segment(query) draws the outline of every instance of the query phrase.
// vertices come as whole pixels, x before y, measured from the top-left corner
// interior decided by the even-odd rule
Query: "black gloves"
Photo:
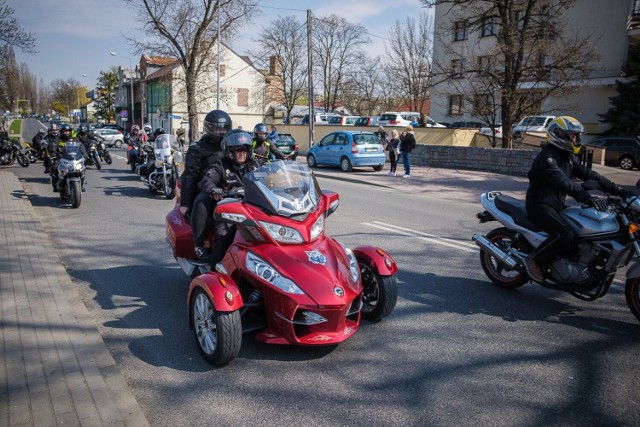
[[[222,199],[222,198],[224,194],[224,190],[221,188],[214,188],[211,192],[213,199],[218,200]]]
[[[589,195],[586,199],[585,203],[599,211],[606,211],[607,209],[607,204],[599,198],[596,198]]]
[[[620,186],[617,186],[616,191],[617,194],[625,200],[635,195],[635,193],[631,191],[627,190]]]

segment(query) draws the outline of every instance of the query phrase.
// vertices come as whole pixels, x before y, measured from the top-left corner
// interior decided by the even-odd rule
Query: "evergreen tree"
[[[605,114],[599,114],[602,118],[601,122],[612,124],[611,132],[623,134],[640,134],[640,45],[632,45],[629,49],[629,55],[627,64],[624,70],[626,75],[632,77],[632,80],[628,82],[616,81],[616,88],[618,95],[609,98],[612,106]]]

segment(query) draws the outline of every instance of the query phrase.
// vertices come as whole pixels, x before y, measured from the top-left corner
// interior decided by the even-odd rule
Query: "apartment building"
[[[600,122],[599,114],[609,110],[609,98],[616,95],[615,80],[628,78],[622,71],[627,59],[629,45],[640,42],[640,0],[576,0],[574,4],[562,13],[564,24],[557,27],[553,14],[539,27],[548,30],[548,37],[542,42],[544,46],[526,46],[531,50],[538,47],[537,53],[541,66],[536,72],[544,72],[545,50],[558,49],[552,45],[564,37],[589,38],[591,48],[598,54],[590,58],[590,69],[586,74],[574,79],[570,77],[563,83],[563,87],[572,88],[572,93],[559,96],[553,94],[541,98],[530,113],[537,114],[572,115],[584,123],[589,133],[598,133],[607,130],[610,125]],[[500,59],[497,34],[501,31],[500,23],[495,16],[483,16],[483,8],[492,2],[474,1],[470,3],[458,2],[439,4],[435,7],[434,24],[435,29],[434,52],[435,85],[431,93],[431,116],[435,121],[450,122],[464,120],[477,120],[488,121],[486,111],[479,111],[480,100],[486,103],[493,101],[494,109],[491,115],[496,123],[502,122],[500,90],[495,87],[479,88],[476,76],[495,66],[499,68],[504,59]],[[528,91],[542,92],[554,82],[541,83],[539,79],[523,77],[516,91],[526,95]],[[536,6],[538,11],[547,10],[554,0],[540,0]],[[523,19],[516,7],[513,18],[517,21]],[[469,22],[481,23],[470,28]]]

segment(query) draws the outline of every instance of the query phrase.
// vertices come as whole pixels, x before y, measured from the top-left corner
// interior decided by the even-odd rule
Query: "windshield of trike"
[[[253,204],[262,208],[273,214],[288,217],[307,213],[313,211],[319,203],[321,191],[317,182],[310,168],[305,164],[289,161],[277,161],[263,165],[254,171],[248,173],[243,177],[245,190],[244,199],[245,203]]]

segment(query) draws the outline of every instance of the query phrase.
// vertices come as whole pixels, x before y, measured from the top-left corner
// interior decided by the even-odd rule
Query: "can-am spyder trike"
[[[592,301],[606,295],[618,269],[632,263],[626,274],[625,292],[627,304],[636,318],[640,319],[640,197],[634,196],[625,199],[607,195],[608,211],[602,212],[591,207],[571,206],[559,212],[577,236],[576,244],[568,253],[562,254],[548,265],[542,266],[544,277],[541,286],[567,292],[581,300]],[[504,226],[495,229],[483,236],[475,233],[472,238],[480,248],[480,264],[491,281],[502,288],[518,288],[530,280],[524,266],[525,258],[549,236],[528,219],[524,202],[497,192],[487,192],[480,197],[485,211],[476,214],[481,223],[497,221]],[[598,182],[588,181],[582,185],[588,190],[598,189]]]
[[[244,192],[234,194],[233,189],[214,208],[214,219],[235,225],[237,229],[234,240],[216,271],[208,272],[209,264],[197,261],[189,222],[179,211],[179,201],[166,218],[167,239],[178,262],[186,273],[194,278],[189,286],[188,297],[189,320],[201,354],[211,364],[224,365],[236,357],[240,349],[243,332],[258,331],[256,339],[266,343],[312,346],[337,344],[347,339],[357,331],[361,318],[376,322],[390,314],[397,301],[396,263],[388,253],[376,247],[366,246],[350,249],[324,233],[326,218],[336,210],[339,204],[339,194],[321,190],[314,175],[307,165],[288,161],[276,161],[243,176]]]

